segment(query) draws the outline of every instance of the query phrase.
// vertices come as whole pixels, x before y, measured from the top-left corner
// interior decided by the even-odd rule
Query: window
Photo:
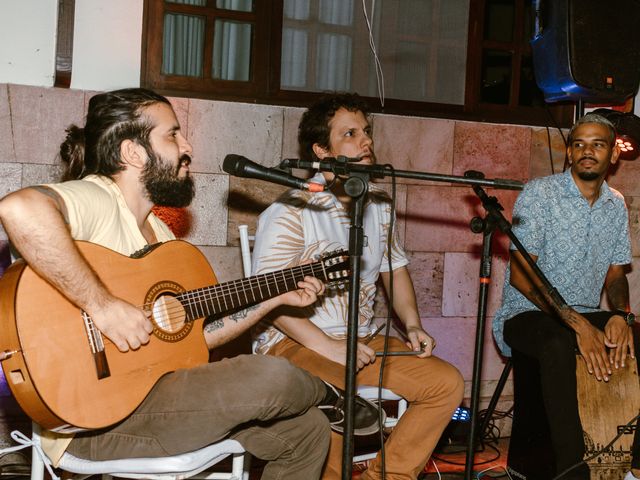
[[[469,49],[467,72],[466,108],[490,119],[499,119],[507,115],[510,121],[527,124],[542,124],[557,123],[568,127],[572,121],[573,105],[546,105],[542,94],[535,82],[531,49],[529,42],[532,36],[534,20],[533,6],[531,0],[483,0],[472,3]]]
[[[305,106],[323,90],[355,90],[364,96],[377,100],[382,79],[384,83],[385,101],[377,110],[393,113],[531,124],[549,124],[549,112],[563,126],[571,123],[572,107],[546,106],[533,78],[529,40],[533,21],[530,0],[376,0],[374,12],[364,12],[362,0],[145,0],[142,85],[170,94],[255,102]],[[370,21],[380,69],[370,49],[370,34],[365,17]]]
[[[54,84],[55,87],[69,88],[71,81],[73,46],[73,32],[74,22],[75,0],[58,0],[58,19],[56,49],[56,68]]]
[[[379,7],[370,20],[379,27],[374,33],[388,97],[393,99],[421,102],[442,103],[462,105],[464,101],[464,76],[467,41],[468,0],[389,0],[378,3]],[[355,90],[367,96],[377,96],[376,65],[369,46],[369,33],[363,18],[364,14],[359,0],[284,0],[280,84],[282,90],[324,91],[329,90]]]
[[[267,66],[269,58],[262,53],[268,42],[269,22],[270,2],[261,0],[150,0],[145,3],[145,15],[144,26],[142,84],[168,92],[207,96],[211,92],[221,95],[261,97],[266,89]]]

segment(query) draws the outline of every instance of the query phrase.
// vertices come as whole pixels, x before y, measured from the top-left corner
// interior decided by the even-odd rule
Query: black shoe
[[[384,410],[379,409],[377,405],[361,397],[356,395],[355,402],[354,421],[354,435],[363,436],[372,434],[379,431],[378,417],[382,412],[382,423],[386,417]],[[321,405],[317,407],[322,410],[328,418],[330,422],[331,429],[339,433],[344,433],[344,391],[332,385],[325,382],[327,386],[327,396]]]

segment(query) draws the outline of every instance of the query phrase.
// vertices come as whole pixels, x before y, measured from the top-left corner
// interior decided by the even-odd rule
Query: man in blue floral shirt
[[[574,125],[569,135],[567,153],[571,166],[567,172],[530,181],[519,196],[513,211],[513,232],[568,305],[556,306],[519,252],[512,250],[503,293],[503,302],[494,319],[493,330],[498,345],[505,355],[511,355],[513,350],[537,361],[544,405],[547,415],[557,474],[582,461],[585,450],[576,394],[576,349],[583,357],[588,370],[599,381],[607,381],[616,370],[635,357],[634,336],[631,325],[634,319],[629,306],[629,290],[624,267],[632,262],[628,214],[622,195],[608,186],[605,179],[611,165],[617,164],[619,152],[615,144],[615,131],[613,125],[601,115],[587,114]],[[581,465],[565,475],[562,479],[589,480],[589,470],[586,465]],[[625,480],[640,478],[640,455],[634,455],[632,467]],[[602,311],[599,307],[603,287],[607,295],[612,311]],[[637,454],[640,446],[636,437],[632,451]]]

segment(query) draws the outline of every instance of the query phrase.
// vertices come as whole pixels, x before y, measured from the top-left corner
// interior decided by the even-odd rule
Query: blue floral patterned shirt
[[[531,180],[524,188],[516,201],[513,212],[513,232],[529,253],[538,257],[537,264],[551,283],[570,306],[581,313],[600,310],[599,306],[605,278],[610,265],[622,265],[632,263],[628,215],[623,196],[604,182],[599,197],[592,207],[580,192],[569,170],[563,173]],[[520,313],[538,308],[510,284],[510,269],[507,267],[502,304],[493,320],[493,333],[500,350],[506,355],[510,355],[511,351],[504,341],[503,330],[505,321]]]

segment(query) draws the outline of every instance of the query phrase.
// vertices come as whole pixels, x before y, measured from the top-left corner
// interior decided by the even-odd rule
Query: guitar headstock
[[[318,262],[322,267],[324,274],[324,281],[327,286],[335,286],[349,281],[350,274],[349,255],[347,251],[343,249],[322,254]]]

